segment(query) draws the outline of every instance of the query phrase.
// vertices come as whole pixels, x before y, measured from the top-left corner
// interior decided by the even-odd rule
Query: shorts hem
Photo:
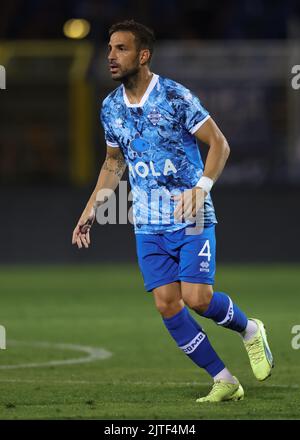
[[[145,285],[146,291],[150,292],[154,289],[158,287],[178,281],[180,281],[178,277],[174,277],[176,278],[165,278],[152,283],[147,285]]]
[[[180,281],[188,282],[190,283],[197,284],[201,284],[214,285],[215,280],[214,279],[214,278],[189,277],[179,277]]]

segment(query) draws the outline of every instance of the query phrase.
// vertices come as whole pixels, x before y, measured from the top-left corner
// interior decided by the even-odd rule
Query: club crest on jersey
[[[162,116],[156,108],[153,108],[149,114],[147,116],[151,123],[155,126],[160,120]]]

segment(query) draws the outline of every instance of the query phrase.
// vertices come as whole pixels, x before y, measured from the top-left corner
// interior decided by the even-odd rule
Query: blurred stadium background
[[[0,257],[0,263],[45,262],[63,262],[135,260],[134,241],[130,226],[94,228],[93,235],[98,238],[88,253],[77,253],[70,245],[70,233],[93,186],[105,153],[105,147],[98,116],[102,98],[117,85],[110,80],[106,65],[107,29],[112,22],[128,17],[133,17],[153,27],[158,39],[152,70],[185,84],[198,94],[226,135],[232,148],[232,153],[225,171],[213,193],[219,220],[219,261],[299,261],[299,253],[294,241],[299,229],[300,143],[299,109],[300,105],[299,92],[291,88],[291,67],[300,62],[300,15],[298,2],[266,1],[228,1],[224,7],[208,1],[143,1],[95,1],[15,0],[1,5],[0,28],[0,63],[6,68],[7,90],[0,93],[0,172],[2,211],[0,226],[3,233]],[[90,31],[84,39],[66,38],[63,25],[71,18],[83,18],[90,24]],[[85,29],[75,25],[69,32],[74,36],[84,35]],[[107,244],[114,238],[119,249]]]
[[[96,291],[97,282],[104,291],[110,281],[100,284],[105,274],[105,263],[135,263],[135,242],[131,225],[110,225],[93,228],[91,249],[80,251],[71,246],[71,233],[93,187],[105,154],[105,145],[99,119],[101,100],[117,85],[110,80],[106,65],[107,30],[112,23],[127,18],[133,18],[154,28],[158,40],[152,67],[153,71],[183,83],[198,95],[228,138],[231,149],[231,158],[213,193],[218,219],[218,263],[232,263],[229,273],[234,277],[242,262],[244,278],[240,282],[246,294],[245,303],[251,305],[251,293],[247,287],[249,280],[257,277],[258,285],[278,273],[280,289],[276,292],[278,303],[270,320],[275,326],[281,313],[279,298],[283,293],[290,296],[288,311],[291,315],[285,322],[285,343],[290,345],[290,327],[297,323],[297,276],[299,272],[300,178],[300,91],[292,88],[292,66],[300,63],[300,5],[297,0],[285,2],[277,0],[230,0],[224,3],[202,0],[183,2],[179,0],[65,0],[11,0],[0,5],[0,64],[6,68],[6,90],[0,90],[0,191],[1,207],[0,228],[2,232],[0,249],[2,306],[0,320],[14,336],[32,339],[41,327],[29,323],[30,309],[23,315],[26,298],[22,296],[23,288],[31,302],[47,305],[52,291],[44,288],[58,275],[54,270],[33,282],[41,264],[74,265],[84,271],[87,263],[96,264],[99,269],[99,281],[95,269],[91,282],[88,278],[77,285],[83,289],[86,284]],[[56,297],[61,287],[67,303],[76,286],[66,281],[76,275],[76,270],[71,274],[67,270],[65,281],[54,288]],[[133,299],[144,298],[141,277],[133,268],[133,274]],[[54,335],[47,329],[48,340],[61,340],[61,331],[66,328],[58,321]],[[156,326],[159,320],[147,297],[144,301]],[[293,363],[291,347],[286,347],[285,360]],[[92,327],[85,327],[85,343],[90,344],[88,335],[94,332]],[[68,320],[66,335],[73,335],[71,314]],[[112,274],[112,291],[120,285],[122,270],[115,286]],[[268,271],[256,270],[262,264],[268,264]],[[113,317],[115,305],[112,301],[108,310]],[[264,286],[273,296],[275,286]],[[42,315],[35,309],[33,315],[37,320]],[[48,295],[44,303],[40,303],[43,292]],[[71,19],[86,20],[79,22],[65,24]],[[28,267],[19,272],[15,264]],[[146,414],[132,412],[133,417]]]

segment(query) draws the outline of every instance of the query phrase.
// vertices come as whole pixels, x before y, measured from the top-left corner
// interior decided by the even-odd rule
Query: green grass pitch
[[[0,419],[222,419],[300,419],[300,351],[292,348],[292,327],[300,324],[299,265],[231,265],[218,267],[216,289],[228,292],[248,315],[262,319],[265,323],[275,360],[275,367],[271,378],[261,384],[254,379],[239,335],[219,327],[204,318],[200,319],[215,348],[230,370],[239,378],[245,389],[245,401],[199,406],[194,399],[209,392],[209,377],[184,355],[169,336],[154,307],[152,295],[144,291],[141,275],[136,265],[117,265],[79,266],[53,267],[2,267],[0,271],[1,298],[0,303],[0,322],[7,330],[7,350],[0,351]],[[113,354],[110,358],[84,363],[17,368],[6,368],[22,364],[36,364],[80,358],[87,355],[75,349],[69,350],[54,344],[74,344],[105,349]],[[40,346],[36,342],[49,343]]]

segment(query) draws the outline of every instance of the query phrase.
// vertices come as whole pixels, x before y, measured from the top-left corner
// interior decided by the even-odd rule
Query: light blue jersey
[[[204,167],[194,134],[198,129],[210,116],[201,104],[198,98],[191,93],[187,88],[171,80],[154,74],[150,83],[142,99],[139,104],[130,104],[123,85],[120,86],[107,96],[103,102],[101,117],[107,145],[111,147],[117,147],[121,149],[129,169],[129,176],[133,199],[133,212],[135,232],[148,234],[176,231],[188,225],[175,220],[173,215],[175,203],[171,197],[195,186],[202,174]],[[210,195],[205,198],[204,213],[204,226],[216,222],[215,212]]]

